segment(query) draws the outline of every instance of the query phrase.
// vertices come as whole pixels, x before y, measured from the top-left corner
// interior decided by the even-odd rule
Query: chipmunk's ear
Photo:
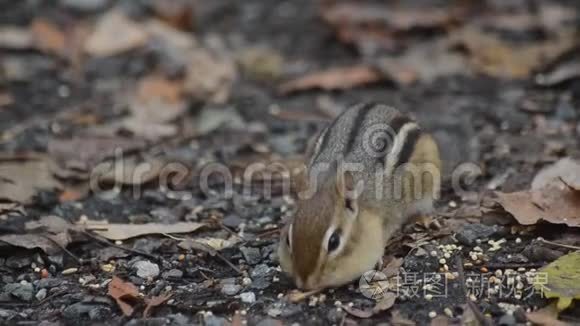
[[[358,203],[357,199],[360,192],[358,188],[353,175],[351,171],[344,170],[340,171],[340,169],[337,174],[336,189],[339,196],[343,202],[345,208],[349,216],[358,216]]]

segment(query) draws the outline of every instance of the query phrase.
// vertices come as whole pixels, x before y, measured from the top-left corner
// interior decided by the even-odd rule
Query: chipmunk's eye
[[[340,243],[340,230],[335,230],[330,237],[328,241],[328,252],[332,252],[336,250],[339,247]]]

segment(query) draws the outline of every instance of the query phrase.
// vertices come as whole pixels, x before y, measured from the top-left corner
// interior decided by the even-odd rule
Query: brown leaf
[[[87,171],[94,166],[106,159],[115,157],[115,155],[137,150],[143,148],[146,144],[144,140],[140,139],[133,139],[121,137],[84,135],[69,139],[51,139],[48,144],[48,151],[52,157],[56,159],[63,166]]]
[[[188,222],[181,222],[173,224],[148,223],[144,224],[110,224],[105,221],[82,221],[77,224],[84,226],[87,230],[91,230],[100,235],[110,240],[123,240],[144,235],[153,234],[189,233],[198,229],[205,225],[204,223]]]
[[[571,188],[580,191],[580,162],[569,158],[563,158],[557,162],[540,170],[533,179],[531,187],[533,189],[540,189],[545,187],[554,182],[562,181]]]
[[[38,48],[45,52],[62,56],[66,56],[67,48],[67,36],[55,24],[47,20],[41,18],[37,18],[32,23],[31,30]]]
[[[233,61],[225,55],[221,54],[202,48],[198,48],[190,53],[186,71],[185,90],[194,98],[201,101],[220,104],[226,102],[230,95],[232,86],[237,77],[237,72],[236,67]]]
[[[139,292],[137,286],[129,282],[125,282],[117,276],[113,276],[113,277],[108,287],[108,295],[115,299],[119,307],[125,316],[130,316],[134,313],[134,308],[132,302],[139,300]]]
[[[394,57],[386,57],[379,60],[378,66],[386,75],[399,84],[404,86],[412,83],[418,80],[424,82],[431,82],[439,77],[451,75],[470,75],[472,72],[467,65],[468,63],[464,56],[459,53],[453,52],[451,45],[447,40],[440,40],[432,42],[427,42],[411,47],[401,55]]]
[[[430,325],[433,326],[446,326],[453,325],[447,316],[439,315],[432,319]]]
[[[392,325],[397,326],[415,326],[416,324],[415,322],[403,316],[399,310],[396,310],[391,313],[391,319],[390,321]]]
[[[492,34],[484,32],[483,30],[470,26],[456,32],[451,37],[468,50],[470,58],[471,64],[477,71],[492,76],[502,78],[522,79],[530,77],[534,71],[555,59],[574,47],[577,43],[577,39],[573,31],[564,30],[554,36],[550,39],[540,42],[517,46],[501,39]]]
[[[328,6],[322,6],[322,16],[325,22],[334,28],[338,37],[341,41],[349,44],[354,43],[363,51],[373,47],[391,50],[396,49],[405,43],[404,37],[414,31],[429,30],[442,30],[464,18],[466,12],[460,8],[453,8],[419,7],[413,8],[402,5],[395,6],[369,2],[351,1],[349,2],[341,2]]]
[[[65,247],[71,242],[70,237],[65,233],[54,235],[28,234],[12,234],[0,236],[0,241],[4,242],[12,246],[28,249],[35,249],[39,248],[49,255],[53,255],[62,251],[61,247]]]
[[[166,301],[170,299],[172,295],[171,293],[167,293],[159,296],[154,296],[150,298],[146,298],[145,300],[146,306],[143,312],[143,318],[148,318],[152,309],[162,304]]]
[[[178,29],[189,30],[193,28],[194,20],[194,6],[195,2],[188,0],[154,0],[152,3],[153,10],[158,17],[172,26]]]
[[[91,182],[95,183],[100,182],[118,185],[140,185],[148,183],[158,178],[165,165],[164,161],[153,158],[148,158],[142,161],[134,157],[118,160],[110,161],[102,163],[95,167],[91,172]]]
[[[83,184],[76,187],[67,187],[59,196],[59,202],[62,203],[76,201],[78,201],[84,198],[88,195],[90,190],[89,189],[88,185],[84,184]]]
[[[243,326],[247,324],[246,319],[245,321],[240,313],[235,313],[232,318],[231,326]]]
[[[278,89],[282,94],[313,89],[334,90],[343,90],[378,82],[384,79],[384,76],[377,70],[371,67],[362,65],[362,66],[345,67],[333,68],[325,71],[315,72],[281,84]]]
[[[401,258],[392,257],[392,258],[382,270],[382,273],[388,278],[396,275],[399,273],[399,269],[403,264],[405,259]]]
[[[138,85],[135,93],[130,103],[131,114],[138,120],[161,123],[173,121],[184,113],[187,107],[187,103],[183,97],[184,87],[183,82],[178,80],[172,80],[159,76],[152,75],[141,79]]]
[[[360,2],[352,3],[340,3],[326,8],[323,13],[323,17],[329,22],[337,24],[363,24],[382,23],[388,27],[397,30],[407,30],[415,28],[435,28],[442,27],[456,20],[460,12],[451,8],[406,8],[403,6],[393,7],[372,3],[361,4]]]
[[[46,158],[40,156],[35,158],[21,159],[16,158],[12,159],[0,159],[0,199],[4,199],[21,203],[30,203],[37,194],[41,191],[52,191],[61,188],[61,183],[53,177],[51,170],[53,162]]]
[[[84,47],[86,52],[91,55],[97,57],[105,57],[119,54],[142,47],[148,42],[148,35],[142,26],[134,22],[122,13],[116,10],[112,10],[101,17],[97,23],[94,31],[87,39]]]
[[[511,193],[497,193],[499,204],[507,211],[514,216],[519,223],[525,225],[535,224],[541,220],[556,224],[565,224],[569,226],[580,226],[580,191],[576,191],[563,184],[558,185],[552,185],[539,190],[523,191]]]
[[[538,325],[555,326],[565,326],[570,324],[558,320],[558,311],[555,304],[551,304],[536,311],[526,313],[526,318],[531,322]]]
[[[28,231],[33,231],[41,229],[51,233],[56,234],[64,232],[74,227],[74,226],[67,221],[61,217],[53,215],[42,216],[38,221],[33,220],[25,223],[25,229]]]

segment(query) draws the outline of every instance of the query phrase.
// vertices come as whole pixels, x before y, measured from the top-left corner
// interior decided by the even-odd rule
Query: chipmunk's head
[[[314,289],[342,285],[355,279],[372,268],[383,253],[383,236],[380,218],[360,205],[358,197],[361,185],[356,184],[352,174],[347,171],[336,173],[336,177],[329,178],[310,195],[302,195],[298,201],[295,215],[282,233],[278,252],[282,269],[293,278],[297,286],[304,289]]]

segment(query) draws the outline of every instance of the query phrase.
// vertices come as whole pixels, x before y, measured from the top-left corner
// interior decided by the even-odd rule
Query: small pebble
[[[430,252],[430,255],[433,257],[437,257],[438,255],[436,251],[434,250]]]
[[[76,273],[78,270],[78,268],[69,268],[64,270],[60,273],[63,275],[70,275]]]
[[[441,265],[446,264],[446,260],[443,258],[442,257],[439,261],[439,262]]]
[[[518,237],[518,238],[515,239],[515,243],[518,244],[522,242],[522,239]]]
[[[448,317],[453,318],[453,314],[452,310],[448,307],[447,306],[444,310],[444,312]]]
[[[432,311],[428,313],[429,317],[433,319],[434,318],[438,315],[437,314],[435,311]]]
[[[431,294],[426,294],[424,297],[425,299],[429,301],[433,299],[433,295]]]
[[[105,264],[101,266],[101,270],[107,273],[111,273],[115,271],[115,266],[111,264]]]
[[[256,301],[256,297],[254,292],[245,292],[240,294],[240,298],[244,303],[248,303],[250,304],[255,302]]]

